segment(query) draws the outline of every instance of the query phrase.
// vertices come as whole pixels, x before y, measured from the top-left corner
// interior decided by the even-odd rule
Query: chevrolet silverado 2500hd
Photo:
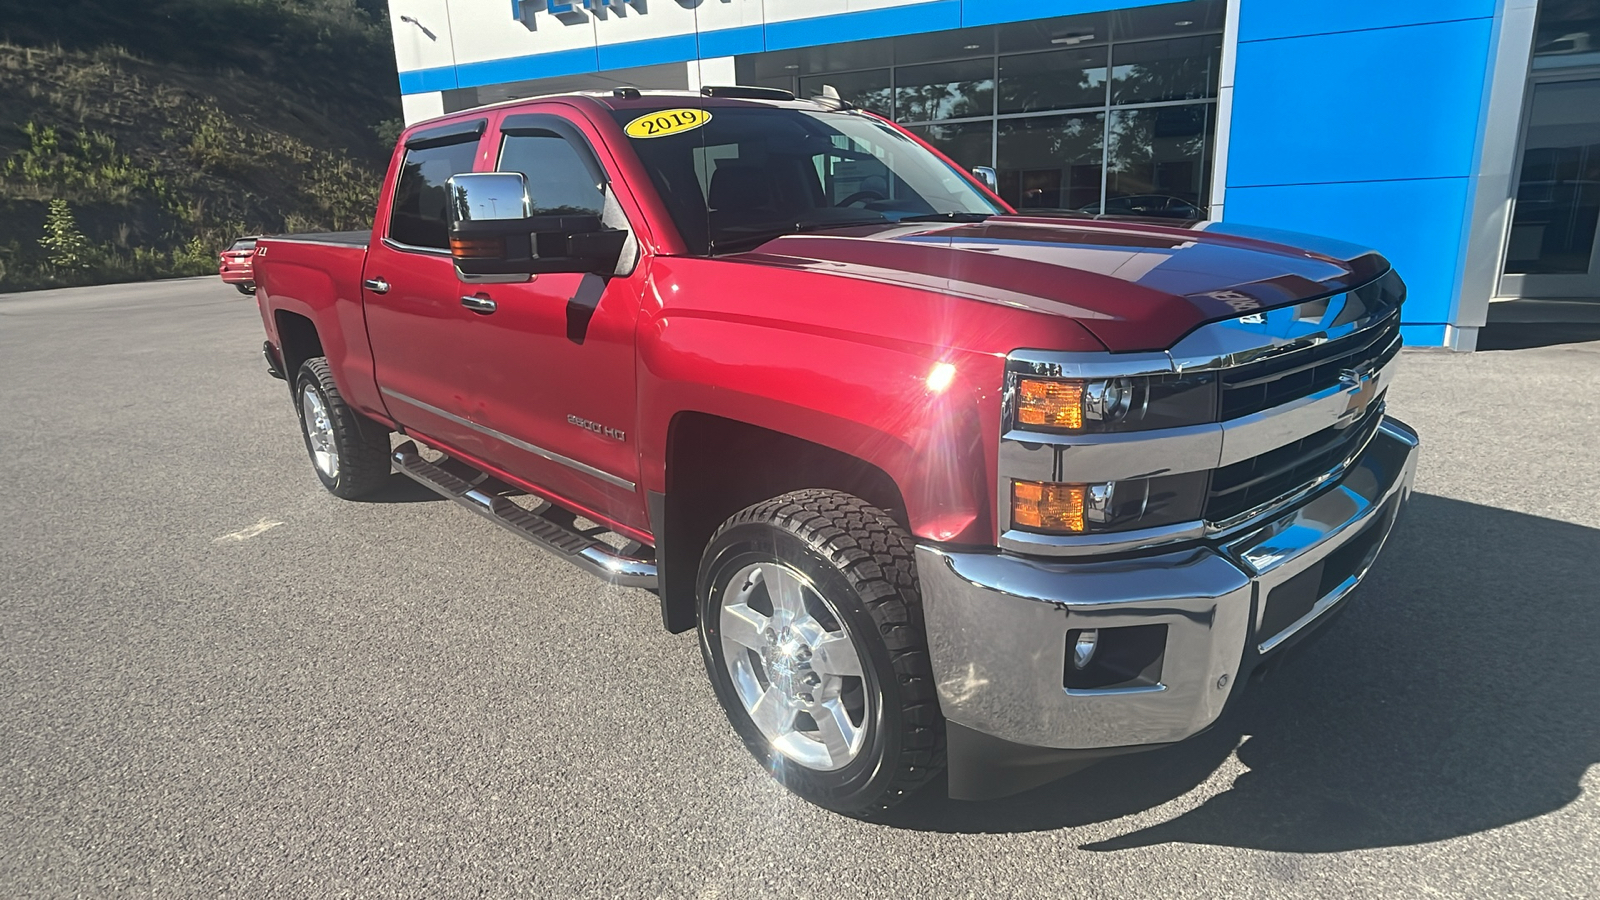
[[[1030,787],[1094,758],[1183,740],[1211,726],[1253,672],[1332,617],[1369,569],[1411,488],[1417,436],[1385,413],[1405,286],[1380,254],[1336,242],[1227,228],[1020,216],[970,175],[891,122],[833,101],[807,102],[764,88],[707,88],[698,94],[619,91],[540,98],[457,113],[408,128],[396,147],[371,233],[262,238],[254,267],[270,371],[288,381],[317,478],[338,497],[360,497],[400,472],[607,581],[655,591],[667,630],[696,630],[715,695],[751,752],[789,788],[819,805],[850,812],[881,810],[947,767],[953,797],[994,796]]]

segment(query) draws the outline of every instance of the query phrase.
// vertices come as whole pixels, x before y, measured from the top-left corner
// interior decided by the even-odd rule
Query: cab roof
[[[762,106],[819,111],[835,111],[855,108],[849,104],[827,98],[808,100],[799,98],[790,92],[771,88],[739,86],[706,86],[699,91],[679,90],[648,90],[626,87],[603,91],[569,91],[510,99],[460,110],[426,121],[431,123],[471,116],[493,110],[510,108],[529,103],[570,98],[581,98],[610,110],[651,110],[676,105],[691,105],[712,108]]]

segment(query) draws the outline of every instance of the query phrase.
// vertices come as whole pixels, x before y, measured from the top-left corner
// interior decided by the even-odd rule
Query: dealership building
[[[1201,0],[1160,4],[1141,0],[389,0],[407,122],[503,100],[571,90],[686,89],[729,84],[771,86],[814,97],[830,88],[847,101],[893,118],[966,167],[994,167],[1002,196],[1013,206],[1199,217],[1325,235],[1376,248],[1391,259],[1410,286],[1404,328],[1408,344],[1471,350],[1496,300],[1600,298],[1600,0]]]

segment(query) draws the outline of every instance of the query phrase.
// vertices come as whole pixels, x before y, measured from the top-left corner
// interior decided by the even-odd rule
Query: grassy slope
[[[160,0],[135,5],[115,0],[67,0],[50,5],[0,0],[0,163],[0,290],[214,272],[214,251],[241,232],[358,228],[366,225],[389,147],[379,133],[396,126],[399,114],[392,52],[381,0]],[[41,246],[50,201],[64,201],[85,241],[69,254]]]

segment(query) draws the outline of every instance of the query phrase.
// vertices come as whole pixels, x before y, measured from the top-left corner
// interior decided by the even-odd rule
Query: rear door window
[[[448,250],[448,230],[446,181],[452,176],[472,171],[478,147],[477,138],[462,142],[407,150],[396,187],[387,237],[398,244],[418,248]]]

